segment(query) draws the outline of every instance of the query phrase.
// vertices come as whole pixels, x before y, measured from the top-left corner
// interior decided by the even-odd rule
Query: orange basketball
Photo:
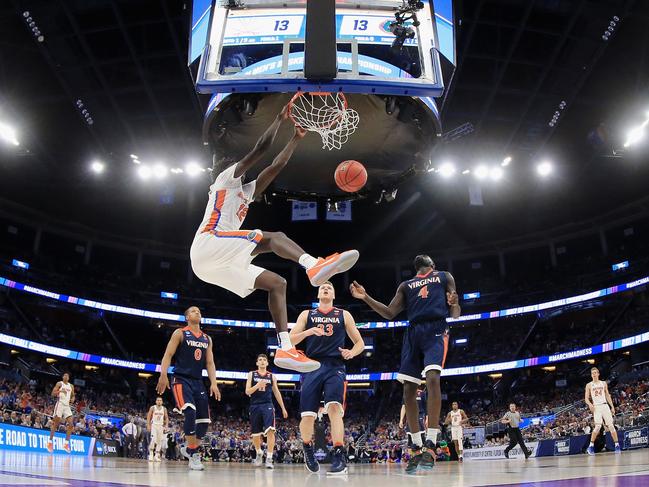
[[[343,191],[353,193],[351,192],[356,192],[363,188],[367,181],[367,172],[364,166],[360,162],[353,160],[348,160],[339,164],[335,171],[335,181],[338,187]]]

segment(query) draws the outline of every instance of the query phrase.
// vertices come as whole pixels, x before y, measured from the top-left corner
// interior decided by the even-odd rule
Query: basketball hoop
[[[323,149],[340,149],[356,129],[359,122],[358,112],[347,107],[347,100],[343,93],[315,92],[310,93],[298,92],[293,97],[289,103],[289,116],[296,125],[308,131],[316,132],[322,137]]]

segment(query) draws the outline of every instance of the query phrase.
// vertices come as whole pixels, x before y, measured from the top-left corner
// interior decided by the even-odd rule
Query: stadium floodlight
[[[456,168],[453,164],[449,162],[445,162],[440,166],[438,171],[440,175],[444,178],[449,178],[453,176],[456,172]]]
[[[137,172],[140,178],[144,180],[146,180],[150,179],[153,173],[152,169],[148,166],[144,165],[138,168]]]
[[[466,175],[470,174],[471,170],[470,169],[466,169],[462,171],[463,176],[464,175]]]
[[[637,143],[643,139],[645,135],[645,128],[649,123],[649,119],[647,119],[639,126],[634,128],[627,134],[627,138],[624,144],[625,149],[626,148]]]
[[[190,162],[186,164],[185,169],[186,174],[190,177],[194,177],[204,171],[204,169],[194,162]]]
[[[468,339],[466,338],[458,338],[460,339],[456,339],[454,343],[457,344],[464,344],[468,343]]]
[[[479,165],[479,166],[475,168],[473,172],[475,176],[477,179],[482,180],[486,178],[489,174],[489,169],[484,165]]]
[[[131,158],[133,163],[136,164],[140,164],[141,162],[136,154],[130,154],[130,158]]]
[[[501,164],[501,166],[505,167],[507,166],[511,163],[512,159],[512,157],[510,156],[506,156],[508,157],[505,157]]]
[[[168,173],[168,169],[164,164],[160,163],[156,163],[153,167],[153,175],[154,175],[156,179],[163,179],[167,177]]]
[[[15,146],[21,145],[18,140],[15,129],[8,124],[0,121],[0,138],[6,142]]]
[[[30,265],[29,263],[15,259],[12,259],[12,265],[15,267],[27,270],[29,269]]]
[[[490,169],[489,174],[490,178],[494,181],[497,181],[503,178],[503,170],[499,167],[495,167]]]
[[[463,294],[463,299],[465,300],[476,299],[480,298],[481,294],[480,292],[470,292],[472,293],[467,293]]]
[[[178,298],[178,293],[162,291],[160,294],[161,294],[161,298],[177,300]]]
[[[618,271],[629,267],[629,262],[627,261],[622,261],[624,262],[617,263],[612,265],[612,271]]]
[[[93,161],[90,166],[91,171],[97,174],[99,174],[103,173],[105,169],[105,165],[103,162],[99,161]]]
[[[553,171],[553,166],[550,162],[546,161],[542,161],[544,162],[539,163],[536,167],[537,174],[542,177],[546,177],[550,175]]]

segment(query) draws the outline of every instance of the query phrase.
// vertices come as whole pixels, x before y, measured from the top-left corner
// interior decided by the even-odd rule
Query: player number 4
[[[427,286],[423,286],[420,290],[418,294],[419,297],[423,299],[427,299],[428,297],[428,290]]]

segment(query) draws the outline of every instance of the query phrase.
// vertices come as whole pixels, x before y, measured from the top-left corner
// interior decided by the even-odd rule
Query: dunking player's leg
[[[439,432],[439,421],[441,409],[441,398],[440,371],[436,370],[428,370],[426,373],[426,384],[428,393],[427,402],[428,425],[427,432],[427,440],[432,442],[433,446],[437,443]]]

